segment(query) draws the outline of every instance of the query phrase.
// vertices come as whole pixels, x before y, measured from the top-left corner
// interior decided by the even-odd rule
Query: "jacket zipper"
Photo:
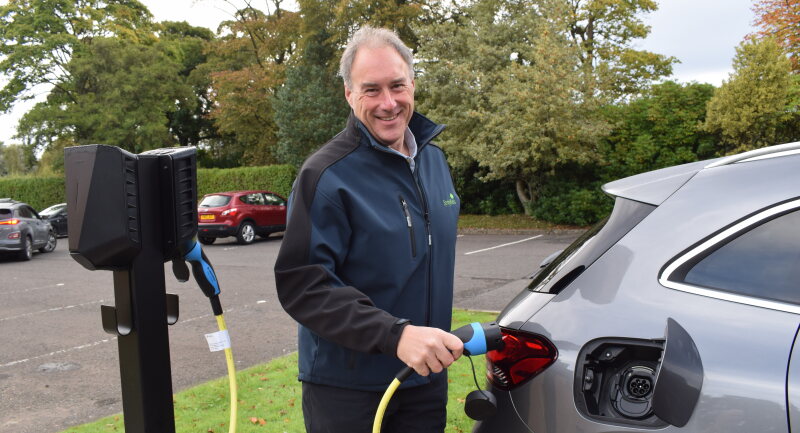
[[[410,238],[412,257],[416,258],[416,246],[414,232],[414,228],[412,222],[412,218],[410,213],[408,207],[407,203],[401,194],[399,197],[402,209],[404,213],[406,220]]]
[[[432,275],[432,239],[429,210],[427,198],[419,175],[421,168],[417,165],[417,169],[413,172],[411,174],[418,191],[423,209],[426,228],[427,246],[428,244],[427,265],[428,269],[427,271],[426,290],[428,297],[426,317],[426,325],[431,326],[432,292],[432,285],[431,281]]]

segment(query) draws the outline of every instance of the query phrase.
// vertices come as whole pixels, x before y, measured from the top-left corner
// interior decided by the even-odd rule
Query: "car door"
[[[254,192],[241,196],[240,200],[247,204],[247,213],[255,222],[258,227],[263,227],[268,225],[269,217],[267,207],[264,202],[264,196],[260,193]]]
[[[750,422],[760,425],[760,431],[787,431],[786,421],[790,431],[800,433],[800,357],[797,332],[800,321],[800,200],[795,199],[763,210],[731,226],[700,243],[666,268],[662,278],[663,285],[679,290],[722,300],[716,311],[730,311],[731,322],[725,324],[728,329],[742,329],[733,339],[719,339],[727,332],[718,327],[697,332],[717,335],[717,342],[706,341],[708,345],[717,345],[717,351],[706,350],[718,361],[708,360],[710,371],[707,377],[727,379],[727,385],[706,394],[705,404],[698,405],[702,419],[708,419],[714,414],[727,413],[729,419],[734,420],[741,414]],[[785,411],[785,416],[775,416],[777,410]],[[731,431],[744,431],[731,425]],[[736,304],[748,306],[746,310]],[[739,346],[732,350],[728,346]]]
[[[268,220],[270,226],[285,226],[286,222],[286,203],[284,199],[277,195],[272,193],[263,193],[267,208]]]
[[[25,220],[31,231],[32,240],[35,247],[38,247],[46,243],[49,235],[50,225],[39,217],[38,213],[29,206],[21,206],[18,211],[21,218]]]

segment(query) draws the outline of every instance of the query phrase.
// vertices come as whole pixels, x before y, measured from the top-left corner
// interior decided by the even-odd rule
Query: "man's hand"
[[[438,373],[449,366],[463,354],[463,344],[459,338],[449,333],[437,328],[408,325],[403,328],[397,349],[398,358],[422,376],[428,376],[431,372]]]

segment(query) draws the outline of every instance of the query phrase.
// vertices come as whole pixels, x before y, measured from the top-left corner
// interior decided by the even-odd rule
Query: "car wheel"
[[[237,240],[239,244],[249,244],[253,242],[255,238],[255,228],[251,222],[246,221],[241,224],[237,233]]]
[[[54,251],[57,245],[57,239],[56,235],[54,231],[50,231],[48,235],[48,240],[44,247],[39,248],[39,251],[43,253],[48,253]]]
[[[209,237],[199,236],[198,239],[200,243],[206,245],[210,245],[214,243],[216,239],[217,238],[211,237]]]
[[[31,260],[33,253],[33,247],[31,239],[28,235],[23,238],[23,246],[22,250],[18,254],[18,258],[23,261]]]

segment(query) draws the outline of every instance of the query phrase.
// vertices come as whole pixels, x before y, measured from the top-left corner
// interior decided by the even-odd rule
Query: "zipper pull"
[[[411,228],[412,226],[412,222],[410,213],[408,209],[406,201],[401,196],[401,202],[405,215],[407,222],[407,227]]]

